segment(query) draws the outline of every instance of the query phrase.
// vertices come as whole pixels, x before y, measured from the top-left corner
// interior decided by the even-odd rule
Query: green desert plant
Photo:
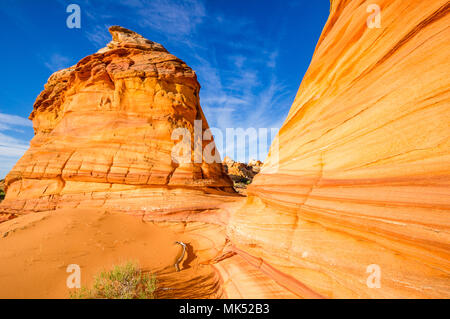
[[[113,267],[111,271],[102,272],[94,278],[94,284],[92,289],[84,287],[70,294],[72,299],[153,299],[156,288],[156,280],[155,275],[143,274],[136,262],[128,262],[127,263]]]
[[[2,180],[0,180],[0,201],[2,201],[5,197],[5,192],[4,190],[5,182],[2,178]]]

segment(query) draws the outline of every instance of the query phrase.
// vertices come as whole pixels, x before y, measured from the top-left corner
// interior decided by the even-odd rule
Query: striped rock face
[[[447,0],[332,0],[329,18],[290,112],[260,172],[249,187],[246,198],[228,192],[231,182],[225,175],[221,164],[173,164],[170,153],[174,143],[170,137],[175,127],[184,126],[192,132],[195,120],[201,119],[205,131],[207,126],[198,102],[199,86],[191,69],[167,52],[162,46],[120,27],[112,27],[113,43],[69,69],[54,74],[37,101],[32,116],[36,134],[30,149],[6,178],[7,196],[0,209],[12,215],[57,208],[55,212],[31,214],[0,225],[0,260],[8,260],[7,266],[0,267],[0,276],[10,283],[0,286],[0,296],[11,297],[11,291],[26,292],[57,281],[46,279],[67,276],[59,262],[81,255],[92,273],[117,251],[142,258],[147,269],[151,269],[154,257],[167,252],[160,260],[174,272],[158,277],[164,287],[175,287],[173,291],[165,291],[162,298],[450,298],[450,122],[449,43],[450,5]],[[194,266],[175,272],[175,240],[190,243],[194,252],[185,250]],[[128,211],[141,215],[138,223],[113,215],[109,210]],[[157,222],[169,230],[144,229],[142,222]],[[123,235],[122,225],[127,225],[136,240]],[[79,213],[92,221],[78,223]],[[26,264],[24,275],[16,270]],[[29,297],[43,297],[39,291]]]
[[[303,284],[324,297],[450,297],[450,124],[449,4],[446,0],[421,1],[381,0],[374,1],[332,0],[330,15],[315,51],[309,70],[304,78],[289,114],[261,171],[248,190],[249,197],[245,206],[234,215],[229,227],[230,236],[239,249],[259,259],[259,264],[271,264],[288,286],[305,296],[314,295],[299,288]],[[376,10],[368,6],[374,3],[378,4],[381,18],[379,29],[376,25]]]
[[[199,103],[200,86],[193,70],[182,61],[169,53],[162,45],[152,42],[133,32],[120,27],[110,27],[113,41],[97,53],[82,59],[76,66],[54,73],[37,99],[30,117],[33,121],[35,134],[30,147],[6,178],[7,197],[0,207],[0,211],[11,214],[48,210],[66,206],[75,207],[81,203],[98,206],[110,206],[123,210],[136,209],[144,205],[138,199],[159,186],[158,194],[168,193],[168,188],[211,188],[231,191],[232,184],[219,161],[209,164],[205,161],[178,164],[172,157],[172,151],[181,138],[172,139],[172,134],[176,128],[184,128],[194,136],[194,121],[201,120],[200,131],[201,135],[209,128]],[[203,141],[203,148],[213,143],[212,139]],[[192,140],[192,159],[195,155],[194,144]],[[126,198],[133,198],[132,203],[126,203]]]

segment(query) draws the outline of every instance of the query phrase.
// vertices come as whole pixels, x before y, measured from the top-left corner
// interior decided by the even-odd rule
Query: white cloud
[[[249,57],[245,59],[230,57],[230,68],[220,68],[210,63],[204,63],[199,67],[200,81],[204,80],[204,72],[208,72],[201,96],[201,104],[210,125],[220,130],[221,134],[214,137],[221,140],[215,142],[222,157],[229,156],[236,160],[246,162],[253,158],[261,160],[265,160],[273,135],[272,128],[278,129],[284,121],[285,114],[278,110],[287,110],[292,101],[284,86],[278,83],[276,76],[271,72],[276,63],[277,53],[267,53],[267,57],[272,59],[273,66],[269,66],[266,59],[253,59]],[[251,135],[249,139],[238,139],[234,142],[230,140],[225,140],[227,128],[241,128],[245,131],[253,128],[259,135]],[[260,134],[258,129],[266,129],[267,134]],[[268,72],[262,75],[262,71]]]
[[[167,1],[161,0],[134,0],[126,4],[139,9],[137,10],[140,17],[140,25],[144,27],[150,27],[164,34],[174,36],[181,37],[189,35],[194,32],[197,26],[201,24],[206,14],[203,2],[196,0]]]
[[[136,25],[156,38],[166,38],[163,43],[171,52],[187,62],[196,72],[202,88],[200,95],[202,108],[210,126],[219,129],[225,134],[226,128],[268,128],[279,127],[284,120],[293,98],[292,93],[277,80],[276,72],[279,55],[278,48],[280,39],[279,33],[273,38],[268,38],[252,19],[238,14],[232,15],[216,9],[203,0],[119,0],[122,10],[128,13],[123,21],[130,26]],[[91,32],[86,32],[87,38],[98,47],[104,47],[109,40],[106,23],[118,23],[109,19],[100,18],[102,12],[107,12],[111,2],[99,1],[96,5],[90,4],[89,9],[93,27]],[[242,148],[247,146],[238,145]]]
[[[241,69],[244,65],[247,59],[245,56],[241,55],[232,55],[234,56],[229,56],[229,59],[231,63],[235,65],[238,69]]]
[[[278,57],[279,52],[278,51],[274,51],[270,53],[268,57],[267,66],[272,69],[276,67],[276,60]]]
[[[144,4],[142,0],[120,0],[119,2],[124,5],[127,6],[135,8],[141,8],[145,5]]]
[[[143,28],[149,28],[157,32],[162,36],[166,36],[189,45],[190,41],[187,38],[195,33],[197,26],[201,24],[206,16],[206,11],[203,1],[199,0],[174,0],[170,1],[164,0],[119,0],[119,5],[123,6],[123,10],[130,24],[136,23]],[[96,25],[93,27],[88,27],[84,32],[89,41],[99,48],[104,47],[112,39],[107,30],[108,26],[104,22],[118,23],[114,16],[103,14],[111,9],[111,1],[99,1],[94,3],[86,2],[82,7],[85,11],[87,17],[93,22],[89,25]]]
[[[12,158],[16,158],[18,160],[25,152],[28,148],[28,146],[26,145],[3,143],[0,142],[0,152],[2,157]],[[1,135],[0,138],[2,138]]]
[[[13,129],[15,128],[11,126],[23,126],[32,127],[32,123],[29,119],[25,118],[15,115],[0,113],[0,126],[0,131],[9,129]]]
[[[14,166],[18,160],[12,159],[9,157],[5,157],[1,155],[0,156],[0,179],[4,179]]]
[[[50,56],[44,64],[47,68],[53,72],[54,72],[70,67],[70,59],[57,53],[55,53]]]
[[[85,34],[89,41],[93,43],[96,47],[101,48],[106,47],[106,46],[111,40],[111,36],[108,31],[109,26],[105,25],[96,25],[92,31],[86,31]]]
[[[28,142],[16,137],[2,133],[5,131],[24,132],[18,128],[30,129],[32,126],[32,122],[25,118],[16,115],[0,113],[0,178],[3,178],[13,167],[19,158],[22,157],[25,152],[29,147]]]
[[[233,110],[236,108],[233,106],[248,104],[248,101],[244,100],[244,99],[224,94],[220,95],[214,95],[206,96],[208,97],[202,99],[202,103],[205,104],[226,105],[226,107],[217,108],[217,110],[222,110],[226,108],[228,108],[228,110]]]

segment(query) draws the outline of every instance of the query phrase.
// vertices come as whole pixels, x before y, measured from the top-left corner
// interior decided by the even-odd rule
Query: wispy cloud
[[[112,39],[107,30],[109,26],[118,23],[117,19],[113,16],[103,13],[118,9],[122,11],[124,16],[122,20],[126,21],[125,27],[132,25],[137,25],[142,28],[150,29],[158,33],[160,37],[184,43],[184,45],[189,45],[192,43],[189,38],[194,35],[198,26],[203,23],[206,16],[206,10],[203,0],[178,0],[174,1],[160,0],[121,0],[117,2],[105,1],[98,0],[94,4],[86,0],[82,5],[82,10],[89,21],[83,29],[85,35],[94,46],[100,48],[104,46]]]
[[[125,13],[120,23],[125,23],[124,27],[132,28],[137,27],[136,31],[163,41],[163,45],[180,58],[186,61],[196,72],[202,88],[200,95],[202,107],[210,126],[225,132],[227,128],[268,128],[279,127],[284,120],[295,92],[289,92],[277,76],[279,53],[280,29],[276,29],[275,36],[268,38],[257,23],[247,16],[222,11],[204,0],[121,0],[115,3],[98,0],[94,5],[86,1],[83,7],[90,22],[84,31],[87,38],[98,48],[103,47],[111,40],[107,30],[108,25],[119,23],[103,14],[119,7]],[[222,157],[229,147],[225,144],[221,153]],[[237,145],[241,148],[249,146]]]
[[[29,146],[24,143],[24,142],[20,140],[4,134],[0,132],[0,153],[2,157],[14,157],[14,158],[22,156]]]
[[[278,57],[279,53],[277,49],[276,51],[271,52],[268,57],[267,64],[268,67],[273,69],[274,68],[276,67],[276,61]]]
[[[23,133],[22,128],[28,130],[32,127],[32,122],[25,118],[15,115],[0,113],[0,178],[3,178],[10,171],[17,161],[25,152],[28,148],[28,142],[24,141],[27,139],[22,139],[16,135],[21,136],[16,132]]]
[[[161,32],[167,35],[181,37],[189,35],[194,32],[197,26],[201,24],[206,15],[205,7],[202,1],[194,0],[168,1],[160,0],[135,0],[131,1],[122,1],[123,4],[136,8],[136,11],[140,18],[139,24],[143,27],[148,27]]]
[[[108,31],[109,26],[105,24],[106,25],[96,25],[92,30],[86,31],[85,30],[85,34],[89,41],[93,43],[96,47],[101,48],[105,47],[111,40],[111,36]]]
[[[53,72],[55,72],[61,70],[65,68],[70,67],[70,63],[71,59],[58,53],[53,53],[47,60],[44,64],[47,68]]]
[[[287,110],[292,101],[283,84],[279,81],[274,73],[276,66],[278,53],[274,51],[265,53],[262,47],[258,50],[264,54],[255,53],[246,57],[239,55],[229,56],[229,64],[220,66],[214,62],[217,57],[211,56],[210,62],[206,61],[195,67],[203,87],[201,94],[201,103],[210,126],[218,128],[224,136],[227,128],[242,128],[245,132],[248,128],[257,131],[262,128],[266,128],[268,133],[267,140],[269,144],[274,136],[270,136],[272,128],[280,128],[286,114],[278,110]],[[222,156],[231,156],[240,161],[247,161],[253,158],[264,160],[268,150],[268,146],[258,140],[258,136],[254,136],[249,140],[225,141],[226,145],[222,143],[216,143]],[[260,149],[252,148],[256,143]],[[216,135],[216,139],[221,137]]]
[[[5,130],[15,130],[17,126],[23,126],[32,127],[32,122],[28,119],[15,115],[0,113],[0,125],[2,125],[2,128],[0,128],[0,131]]]

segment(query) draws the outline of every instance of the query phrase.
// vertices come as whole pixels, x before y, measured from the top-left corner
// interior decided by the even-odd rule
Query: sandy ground
[[[186,232],[186,225],[177,225],[173,228],[169,224],[159,225],[142,221],[139,217],[117,214],[93,209],[79,210],[68,209],[50,212],[31,214],[0,224],[0,298],[68,298],[70,290],[65,283],[70,273],[66,272],[68,265],[77,264],[81,269],[81,281],[83,286],[91,285],[94,275],[115,265],[128,261],[137,261],[143,270],[157,274],[158,282],[157,297],[162,298],[205,298],[220,297],[219,278],[206,261],[209,254],[212,258],[217,251],[214,243],[202,243],[196,235],[196,229],[204,233],[204,225],[190,226],[190,230]],[[175,271],[174,263],[181,256],[182,248],[175,241],[182,241],[188,244],[187,253],[182,262],[180,272]]]

